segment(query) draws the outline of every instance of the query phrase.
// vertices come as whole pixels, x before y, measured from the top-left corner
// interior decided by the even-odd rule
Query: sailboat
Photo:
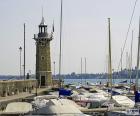
[[[138,44],[138,49],[137,58],[137,62],[136,71],[137,71],[136,75],[135,88],[135,92],[134,90],[135,96],[135,101],[136,105],[139,105],[140,99],[140,94],[138,90],[139,90],[138,85],[139,69],[139,64],[140,52],[139,54],[140,50],[140,18],[139,21],[139,31]]]
[[[112,69],[111,54],[111,38],[110,23],[110,18],[108,18],[108,22],[109,34],[109,72],[110,86],[110,91],[111,91],[110,95],[111,93],[110,98],[109,104],[113,103],[112,104],[114,103],[114,104],[125,107],[130,108],[134,107],[135,104],[132,100],[125,96],[121,95],[113,95],[112,92],[113,94],[112,90],[113,86],[112,88]]]
[[[135,94],[135,103],[134,103],[129,100],[124,98],[125,99],[121,99],[124,97],[120,96],[116,97],[116,95],[114,99],[117,101],[115,102],[122,104],[124,106],[126,103],[126,106],[128,106],[129,104],[129,108],[127,107],[126,107],[126,111],[121,112],[123,111],[112,112],[108,112],[108,116],[117,115],[127,115],[125,116],[129,115],[133,116],[131,115],[135,116],[133,115],[138,116],[140,115],[140,108],[139,110],[140,106],[139,108],[140,104],[140,95],[138,87],[138,75],[139,63],[139,59],[140,55],[139,57],[140,47],[140,18],[139,20],[139,33],[138,42],[138,46],[137,61],[137,67],[136,68],[137,72],[135,86],[135,92],[134,90]],[[130,107],[130,102],[132,106]],[[135,104],[135,107],[132,105]],[[125,100],[125,103],[122,103],[124,102]]]
[[[72,90],[66,89],[63,88],[64,81],[62,77],[61,76],[61,64],[62,60],[61,62],[62,58],[61,59],[62,52],[61,54],[62,50],[62,42],[61,44],[62,38],[62,25],[63,11],[63,0],[61,0],[61,8],[60,21],[60,47],[59,60],[59,96],[63,95],[64,96],[70,96],[72,94],[71,91]]]

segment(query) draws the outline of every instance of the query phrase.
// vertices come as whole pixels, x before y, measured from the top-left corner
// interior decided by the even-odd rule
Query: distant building
[[[38,84],[40,87],[51,86],[52,84],[52,78],[51,65],[50,50],[50,42],[53,38],[53,32],[49,34],[47,31],[47,24],[46,26],[44,18],[43,16],[40,24],[39,27],[39,32],[38,34],[34,34],[34,39],[36,42],[36,79],[38,80]]]

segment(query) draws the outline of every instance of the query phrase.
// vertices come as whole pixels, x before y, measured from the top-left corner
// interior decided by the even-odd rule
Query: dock
[[[111,109],[107,108],[96,108],[90,109],[84,108],[80,109],[81,111],[81,112],[89,114],[87,113],[100,112],[114,111],[123,111],[127,109],[123,107],[115,107]]]
[[[0,109],[1,111],[4,110],[8,103],[18,101],[25,101],[30,98],[31,99],[33,99],[34,96],[36,96],[36,89],[33,89],[30,93],[29,91],[27,92],[23,92],[15,95],[3,97],[0,97]],[[37,91],[37,95],[41,95],[45,93],[47,93],[51,90],[48,88],[38,88]]]

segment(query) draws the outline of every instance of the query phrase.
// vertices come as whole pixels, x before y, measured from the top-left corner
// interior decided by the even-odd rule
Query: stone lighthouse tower
[[[38,34],[34,34],[34,39],[36,42],[36,78],[38,81],[39,88],[40,87],[51,86],[52,84],[52,78],[51,65],[50,50],[50,42],[53,38],[53,32],[49,34],[47,31],[47,24],[46,26],[44,18],[43,16],[40,24],[39,27],[39,32]]]

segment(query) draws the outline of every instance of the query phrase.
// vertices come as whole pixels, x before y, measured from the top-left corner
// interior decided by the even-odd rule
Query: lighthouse
[[[34,34],[34,38],[33,39],[35,40],[36,46],[36,78],[38,82],[39,87],[44,87],[51,86],[52,84],[52,79],[51,64],[50,48],[50,42],[53,38],[53,32],[54,26],[51,33],[48,33],[47,29],[47,25],[46,24],[43,15],[42,18],[40,25],[39,23],[39,32],[38,34]]]

